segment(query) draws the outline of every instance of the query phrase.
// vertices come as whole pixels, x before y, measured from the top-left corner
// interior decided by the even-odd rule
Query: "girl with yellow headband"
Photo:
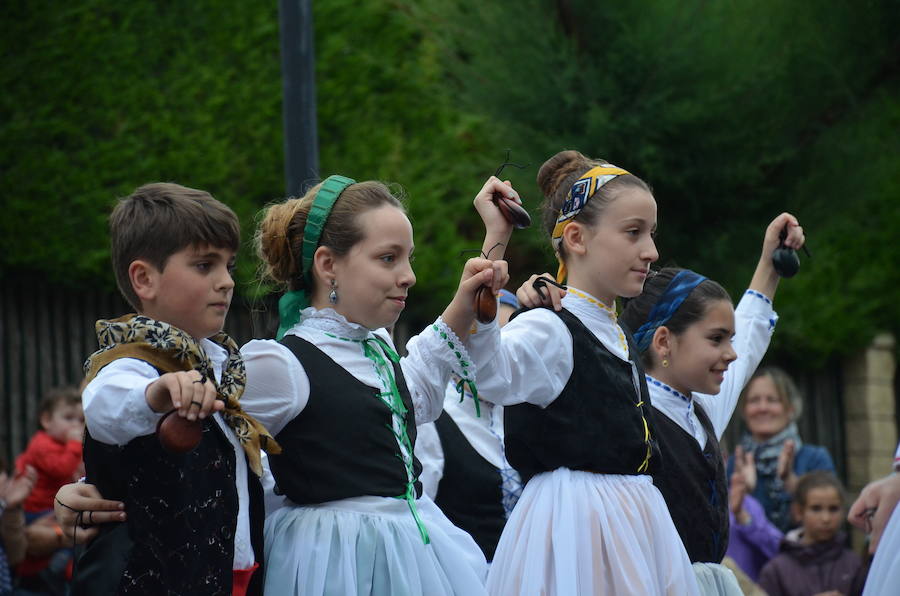
[[[639,296],[651,264],[659,258],[654,242],[657,214],[656,202],[647,184],[622,168],[566,150],[550,158],[539,170],[537,181],[545,197],[544,222],[560,262],[559,281],[569,284],[559,310],[534,309],[520,313],[500,331],[494,323],[479,327],[470,342],[472,346],[489,345],[491,349],[475,351],[479,391],[486,396],[504,396],[506,453],[511,465],[518,470],[526,486],[503,531],[489,574],[488,592],[495,595],[554,594],[598,594],[689,595],[699,593],[691,565],[660,492],[653,485],[650,474],[661,465],[646,383],[637,350],[617,322],[615,298]],[[490,201],[475,202],[481,212],[496,209]],[[501,228],[502,219],[482,214],[486,222]]]
[[[405,306],[417,277],[412,270],[413,230],[402,206],[383,183],[332,176],[301,199],[290,199],[267,208],[258,227],[257,244],[267,278],[286,286],[280,301],[279,340],[253,340],[242,348],[249,381],[241,404],[254,413],[282,445],[282,455],[270,458],[272,473],[285,505],[267,516],[265,530],[265,593],[278,595],[357,594],[409,594],[466,595],[484,593],[485,558],[469,535],[452,525],[428,497],[421,497],[420,463],[414,454],[417,422],[433,421],[442,411],[445,388],[453,374],[474,386],[475,370],[465,344],[475,315],[473,305],[476,288],[486,284],[496,293],[508,278],[503,261],[468,260],[458,291],[442,315],[406,345],[408,355],[400,359],[387,328],[394,325]],[[492,176],[484,188],[518,201],[514,191]]]

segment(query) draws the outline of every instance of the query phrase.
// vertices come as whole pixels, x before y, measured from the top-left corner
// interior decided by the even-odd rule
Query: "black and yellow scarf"
[[[134,358],[147,362],[163,372],[171,372],[197,370],[217,385],[218,396],[225,404],[223,415],[226,422],[233,430],[246,453],[250,467],[259,477],[262,473],[260,450],[264,449],[269,453],[280,454],[281,448],[263,425],[242,410],[239,401],[246,383],[246,374],[244,364],[236,342],[223,331],[208,339],[226,350],[227,356],[220,381],[216,384],[210,359],[198,341],[183,331],[166,323],[140,315],[128,314],[113,320],[99,320],[95,325],[100,349],[89,357],[84,366],[87,382],[93,379],[103,366],[119,358]]]

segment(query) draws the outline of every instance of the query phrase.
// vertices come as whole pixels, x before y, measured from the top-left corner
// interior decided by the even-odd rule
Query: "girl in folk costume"
[[[613,302],[619,296],[632,297],[640,294],[650,266],[658,257],[653,237],[656,227],[657,205],[647,185],[636,176],[603,161],[592,160],[575,151],[564,151],[547,160],[538,173],[538,183],[545,196],[545,224],[561,264],[559,282],[568,274],[569,286],[560,311],[539,308],[520,313],[500,331],[494,323],[479,327],[469,341],[478,366],[480,395],[504,398],[506,456],[527,484],[502,533],[489,575],[488,590],[490,594],[681,594],[698,594],[695,576],[662,497],[649,476],[660,464],[649,395],[637,351],[618,324]],[[490,201],[475,201],[490,230],[507,225]]]
[[[265,533],[267,594],[483,594],[485,559],[470,536],[452,525],[428,497],[421,498],[420,465],[413,452],[417,421],[433,421],[441,412],[445,388],[453,373],[471,384],[475,371],[462,340],[474,321],[473,296],[479,286],[488,285],[496,293],[506,281],[505,263],[478,259],[468,261],[456,296],[441,316],[407,345],[408,356],[399,358],[386,328],[396,323],[416,278],[411,268],[413,229],[400,203],[382,183],[332,176],[299,199],[290,199],[267,208],[257,233],[257,243],[268,277],[290,288],[280,301],[280,340],[251,341],[242,349],[249,378],[244,404],[281,442],[283,455],[269,459],[278,488],[285,496],[285,506],[267,517]],[[482,192],[500,192],[516,201],[514,190],[492,177]]]
[[[664,268],[648,280],[640,297],[629,300],[620,320],[631,331],[643,364],[656,419],[656,436],[666,457],[665,465],[653,472],[654,484],[661,490],[695,570],[702,590],[708,594],[741,594],[732,572],[720,565],[728,545],[728,480],[719,441],[728,424],[743,388],[764,356],[777,320],[771,304],[780,278],[772,266],[772,252],[779,247],[781,230],[787,230],[784,246],[798,250],[804,243],[803,231],[794,217],[784,212],[773,220],[766,229],[760,259],[749,286],[735,311],[728,293],[716,282],[687,269]]]

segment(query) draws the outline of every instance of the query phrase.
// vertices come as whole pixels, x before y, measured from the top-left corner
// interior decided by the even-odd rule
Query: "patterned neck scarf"
[[[765,487],[772,509],[767,514],[771,522],[780,528],[787,528],[791,522],[789,507],[791,498],[777,472],[779,456],[787,439],[795,442],[795,455],[803,445],[795,422],[791,422],[785,429],[767,440],[760,442],[756,442],[749,433],[742,438],[741,445],[745,451],[753,453],[757,470],[758,483]]]
[[[281,449],[266,429],[257,421],[242,410],[239,400],[246,383],[245,367],[237,345],[227,334],[221,332],[208,339],[226,350],[227,356],[220,381],[216,384],[212,363],[205,351],[196,339],[176,327],[141,315],[130,314],[116,319],[96,321],[96,330],[100,349],[88,358],[84,367],[87,382],[94,378],[102,367],[116,359],[129,357],[145,361],[164,372],[172,372],[196,370],[217,385],[218,396],[225,404],[223,416],[247,454],[249,466],[258,477],[262,475],[260,449],[275,454],[280,453]]]

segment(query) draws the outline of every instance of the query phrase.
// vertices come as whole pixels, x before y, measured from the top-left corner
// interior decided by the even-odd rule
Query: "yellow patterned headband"
[[[559,254],[559,248],[561,244],[563,232],[566,227],[584,208],[590,198],[604,185],[618,176],[630,174],[629,172],[611,164],[605,164],[591,169],[581,176],[573,185],[568,193],[561,209],[551,236],[551,241],[560,263],[557,279],[557,283],[562,283],[566,276],[566,269]]]

